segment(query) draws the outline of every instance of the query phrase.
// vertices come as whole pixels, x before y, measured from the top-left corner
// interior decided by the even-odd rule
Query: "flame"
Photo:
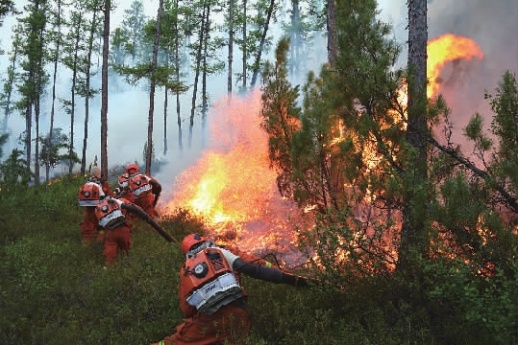
[[[260,127],[261,95],[259,91],[255,91],[245,98],[234,97],[222,99],[215,103],[211,112],[211,120],[209,145],[197,161],[177,177],[173,199],[168,201],[161,213],[167,217],[171,210],[178,208],[186,208],[203,219],[213,237],[225,241],[232,240],[244,250],[268,250],[277,252],[288,252],[287,247],[294,248],[296,240],[288,220],[296,209],[290,201],[283,199],[277,191],[276,172],[269,167],[268,148],[268,138],[266,132]]]
[[[427,96],[430,98],[436,96],[441,86],[440,79],[440,72],[447,63],[460,59],[467,60],[471,60],[475,58],[479,59],[483,59],[484,55],[479,45],[473,40],[467,37],[452,34],[448,33],[440,36],[429,41],[427,47],[427,70],[429,82],[427,89]]]

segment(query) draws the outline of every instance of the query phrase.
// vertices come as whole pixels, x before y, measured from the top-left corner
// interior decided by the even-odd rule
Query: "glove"
[[[303,277],[298,276],[290,274],[283,273],[280,283],[286,284],[298,287],[308,287],[308,282],[306,281],[308,280]]]

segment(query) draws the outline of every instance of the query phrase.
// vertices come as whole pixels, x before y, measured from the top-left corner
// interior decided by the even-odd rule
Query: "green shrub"
[[[168,243],[148,224],[140,220],[135,222],[130,253],[108,269],[103,269],[102,245],[96,243],[85,247],[81,242],[79,227],[83,210],[75,205],[78,190],[84,178],[65,178],[48,186],[35,186],[0,196],[0,206],[3,210],[0,234],[0,344],[107,344],[116,345],[149,344],[173,333],[175,326],[183,321],[177,298],[178,273],[184,259],[176,243]],[[426,263],[420,286],[415,280],[388,275],[353,279],[344,272],[339,280],[341,287],[328,282],[305,289],[273,284],[244,277],[244,286],[249,294],[249,308],[253,324],[247,344],[252,345],[373,344],[378,345],[423,344],[436,345],[459,344],[511,344],[517,341],[517,263],[512,274],[501,272],[491,278],[479,279],[472,275],[463,263],[431,261]],[[180,241],[186,233],[205,231],[203,223],[185,210],[177,210],[172,218],[161,220],[160,225]]]

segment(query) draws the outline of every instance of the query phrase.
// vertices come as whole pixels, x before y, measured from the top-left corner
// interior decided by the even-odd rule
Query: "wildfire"
[[[465,60],[469,61],[475,58],[483,59],[484,55],[478,44],[473,40],[467,37],[452,34],[448,33],[435,38],[429,41],[427,45],[427,71],[428,77],[427,96],[431,98],[436,96],[440,90],[441,86],[441,80],[440,75],[446,65],[454,61]],[[397,109],[389,110],[389,114],[395,122],[389,125],[400,124],[406,129],[406,123],[402,123],[404,117],[408,116],[406,113],[408,101],[408,95],[407,84],[403,83],[397,93]],[[376,143],[363,148],[365,165],[371,169],[375,168],[380,160],[381,156],[376,150]],[[375,196],[368,194],[367,199],[375,198]]]
[[[462,60],[483,59],[484,55],[481,49],[477,43],[471,39],[467,37],[451,34],[445,34],[429,41],[427,47],[427,51],[428,55],[427,60],[427,70],[429,82],[427,89],[427,94],[429,98],[436,96],[441,86],[440,79],[440,75],[443,68],[447,63],[462,59]]]
[[[282,199],[277,190],[275,171],[269,168],[268,154],[268,139],[266,133],[260,128],[261,96],[258,90],[244,98],[221,99],[212,107],[210,116],[211,121],[209,145],[197,162],[178,176],[174,186],[174,196],[162,209],[162,214],[167,216],[169,211],[178,208],[187,208],[195,214],[202,217],[214,237],[232,239],[242,248],[248,250],[271,250],[278,254],[283,252],[285,256],[281,261],[297,262],[296,239],[293,229],[294,218],[300,227],[304,227],[295,206],[290,201]],[[440,74],[446,63],[462,59],[484,58],[480,48],[473,40],[465,37],[448,34],[431,40],[428,45],[428,74],[430,82],[427,91],[429,97],[435,96],[441,88]],[[407,98],[406,87],[399,89],[398,98],[402,111],[393,114],[396,123],[402,124],[405,112]],[[373,153],[369,155],[369,149],[375,152],[375,148],[364,147],[365,157],[373,162],[367,165],[372,168],[377,163],[378,157]],[[336,143],[340,142],[345,133],[338,129]],[[361,113],[361,107],[357,110]]]
[[[259,127],[260,121],[261,101],[260,92],[256,91],[243,99],[237,97],[219,100],[211,110],[210,145],[197,162],[179,175],[175,184],[174,199],[168,202],[162,213],[167,216],[168,211],[179,207],[188,209],[195,214],[203,218],[213,236],[220,238],[235,240],[241,248],[249,250],[268,250],[278,252],[294,252],[285,248],[294,246],[296,242],[288,220],[295,209],[290,201],[282,199],[276,188],[276,172],[269,168],[267,134]]]

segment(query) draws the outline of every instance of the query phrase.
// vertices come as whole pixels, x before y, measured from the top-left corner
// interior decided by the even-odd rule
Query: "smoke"
[[[454,132],[452,136],[454,141],[468,147],[463,136],[462,131],[471,116],[478,112],[484,117],[486,126],[490,125],[492,113],[487,101],[483,98],[486,91],[490,93],[494,92],[504,72],[508,70],[518,74],[518,0],[497,0],[493,1],[477,0],[435,1],[428,0],[428,36],[430,40],[447,33],[464,36],[477,42],[484,54],[484,60],[458,61],[448,64],[444,69],[441,76],[443,83],[441,91],[451,110]],[[393,26],[394,39],[402,44],[402,53],[398,62],[399,66],[406,67],[408,34],[407,30],[408,12],[406,0],[379,0],[381,20]]]
[[[492,93],[497,86],[504,72],[508,70],[514,73],[518,72],[518,2],[514,0],[498,0],[494,1],[474,0],[458,0],[449,2],[441,1],[435,1],[429,2],[429,37],[433,38],[446,33],[451,33],[468,37],[476,41],[485,55],[483,61],[477,61],[453,63],[443,71],[444,86],[442,91],[452,111],[455,133],[454,138],[462,140],[461,130],[467,123],[470,117],[477,112],[484,116],[486,125],[491,122],[491,113],[487,102],[484,98],[484,91]]]
[[[493,91],[505,70],[518,71],[518,23],[518,2],[514,0],[458,0],[453,1],[429,1],[429,39],[434,38],[447,32],[470,37],[480,45],[485,55],[484,61],[459,62],[450,64],[442,75],[444,82],[442,91],[452,111],[456,139],[462,140],[462,130],[469,117],[476,112],[491,116],[484,96],[486,90]],[[124,81],[120,80],[116,83],[110,80],[108,155],[110,165],[132,161],[142,162],[144,145],[147,139],[147,126],[149,95],[147,91],[124,86]],[[163,143],[163,95],[160,89],[155,102],[154,139],[158,158],[169,163],[164,174],[175,176],[197,158],[203,149],[205,137],[200,125],[201,119],[196,115],[192,145],[187,145],[190,92],[183,97],[182,106],[184,148],[180,151],[178,143],[179,134],[173,109],[175,102],[171,98],[167,130],[169,153],[162,158]],[[407,14],[406,0],[379,0],[380,20],[393,25],[393,38],[402,44],[403,51],[398,62],[399,66],[406,66]],[[91,164],[96,156],[100,159],[100,97],[96,97],[91,106],[90,113],[88,151],[87,164]],[[4,157],[14,147],[20,147],[15,140],[25,128],[23,118],[17,114],[9,119],[11,142],[4,150]],[[74,144],[79,154],[82,148],[84,108],[80,99],[74,129],[76,134]],[[10,51],[10,37],[15,18],[7,16],[0,34],[1,49]],[[210,79],[212,102],[225,95],[225,75]],[[321,48],[315,47],[312,67],[316,72],[326,55],[325,40],[321,40]],[[70,133],[69,119],[62,108],[57,108],[56,126],[63,128],[64,133]],[[113,17],[113,28],[118,25],[129,3],[120,3]],[[8,64],[7,55],[1,55],[0,60],[0,77],[4,77]],[[156,11],[156,5],[146,6],[146,15],[153,16]],[[65,81],[59,96],[66,97],[68,85]],[[47,110],[42,116],[42,124],[48,123],[49,115]],[[16,6],[21,9],[26,1],[16,0]],[[50,109],[50,100],[46,100],[43,109]],[[48,129],[43,125],[41,132],[45,134]],[[297,82],[303,83],[306,78],[300,77]],[[124,90],[117,89],[117,85],[122,85]]]

